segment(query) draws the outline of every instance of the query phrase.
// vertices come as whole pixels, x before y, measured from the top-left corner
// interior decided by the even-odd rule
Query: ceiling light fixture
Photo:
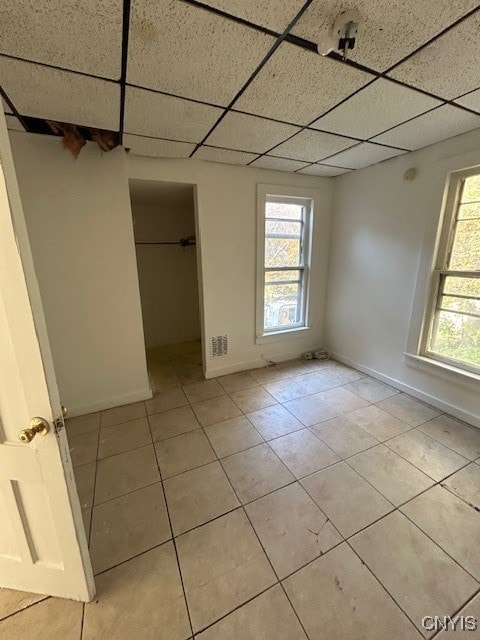
[[[349,50],[353,49],[355,45],[359,26],[362,21],[361,13],[357,9],[353,9],[339,14],[334,23],[331,35],[327,35],[322,38],[318,44],[318,51],[321,55],[325,56],[334,51],[338,51],[342,53],[342,59],[346,61]]]

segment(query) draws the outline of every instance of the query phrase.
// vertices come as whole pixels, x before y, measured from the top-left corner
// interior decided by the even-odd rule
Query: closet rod
[[[139,241],[134,243],[137,245],[176,245],[184,247],[189,246],[195,246],[196,242],[183,237],[180,241]]]

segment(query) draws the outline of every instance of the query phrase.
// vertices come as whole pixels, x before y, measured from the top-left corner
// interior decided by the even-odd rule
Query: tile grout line
[[[459,471],[460,470],[470,465],[470,464],[474,464],[474,461],[469,459],[466,459],[466,464],[462,467],[461,468],[454,471],[450,475],[450,476],[446,476],[443,480],[439,481],[436,481],[434,485],[432,486],[436,486],[438,484],[440,484],[445,480],[452,475],[453,475]],[[408,430],[405,432],[404,433],[410,432],[414,430],[414,429],[418,429],[419,426],[422,426],[422,424],[425,424],[430,421],[428,420],[416,426],[413,426]],[[238,507],[229,512],[229,513],[234,511],[239,508],[243,508],[246,514],[245,505],[240,504],[240,507]],[[394,509],[395,510],[400,510],[400,507],[410,501],[411,500],[408,500],[404,503],[403,503]],[[413,522],[412,524],[418,528],[419,528],[420,531],[429,537],[424,531]],[[371,447],[369,448],[373,448],[379,444],[386,444],[384,443],[389,441],[387,440],[388,441],[379,442],[378,444],[374,445]],[[216,454],[217,459],[220,463],[223,470],[223,466],[221,463],[221,459],[219,458],[218,457],[215,451],[214,452],[215,456]],[[167,500],[166,501],[165,491],[164,493],[164,498],[166,506],[167,510],[168,509]],[[159,468],[160,477],[160,481],[162,484],[163,486],[163,480],[162,478],[160,469]],[[200,428],[204,431],[204,435],[208,438],[207,434],[205,433],[203,425],[201,425]],[[280,487],[271,492],[269,493],[274,493],[272,492],[278,491],[285,487]],[[308,429],[310,432],[310,427],[305,426],[304,425],[302,430]],[[26,609],[22,609],[22,610],[15,612],[12,614],[10,615],[16,615],[14,614],[19,613]],[[354,456],[350,456],[347,458],[342,458],[342,460],[347,461],[349,457],[350,458]],[[150,550],[147,550],[137,555],[142,555],[142,554],[147,552],[152,549],[148,549]],[[440,546],[435,541],[430,538],[435,545]],[[100,437],[100,431],[101,429],[99,427],[98,432],[98,438]],[[458,564],[463,570],[463,567],[452,558],[452,560]],[[375,406],[375,403],[369,403],[369,406]],[[123,564],[124,562],[128,562],[128,561],[133,558],[130,558],[125,561],[119,564]],[[151,434],[152,442],[151,444],[154,446],[153,440],[153,436]],[[367,528],[373,524],[375,523],[371,523],[364,528]],[[166,542],[160,544],[155,546],[160,546],[169,541],[164,541]],[[248,421],[248,416],[246,416],[242,411],[242,415],[244,415],[247,419]],[[323,442],[314,432],[313,436],[314,435],[318,438]],[[447,448],[450,448],[446,445],[442,444],[444,443],[438,442],[444,446],[447,446]],[[421,493],[423,493],[429,489],[433,488],[431,487],[430,487]],[[346,386],[344,385],[338,385],[337,389],[339,387]],[[439,547],[447,554],[445,555],[450,555],[444,551],[442,547]],[[33,606],[39,603],[32,603],[34,604],[28,606]],[[459,453],[452,449],[450,449],[454,452],[458,454]],[[265,497],[263,496],[259,496],[261,497],[256,499],[256,500]],[[397,436],[391,436],[393,437],[388,440],[390,440],[396,437]],[[412,464],[411,462],[407,460],[408,464]],[[294,481],[299,482],[300,479],[297,479]],[[289,483],[289,485],[285,485],[285,486],[289,486],[291,484],[293,484],[293,482],[291,483]],[[139,490],[144,487],[142,487],[140,488],[133,491],[135,491]],[[380,520],[381,519],[387,515],[389,515],[390,514],[385,514],[386,515],[379,519]],[[96,460],[96,467],[98,463],[98,460]],[[352,535],[357,535],[360,531],[354,534]],[[346,541],[348,540],[346,539],[344,539],[342,535],[342,539]],[[315,558],[312,562],[313,562],[319,558]],[[305,567],[301,567],[301,568],[296,571],[298,571]],[[256,533],[255,529],[252,524],[252,526],[255,532]],[[172,534],[173,538],[172,539],[176,537],[174,536],[173,535],[173,531]],[[462,499],[458,496],[455,496],[460,499]],[[222,514],[220,517],[227,514]],[[178,556],[177,558],[177,562],[179,565],[178,560]],[[106,570],[105,571],[111,570],[110,569],[110,568]],[[149,424],[149,428],[150,427],[150,423],[148,420]],[[265,443],[268,444],[269,440]],[[285,576],[287,577],[283,579],[285,579],[290,576]],[[252,425],[254,429],[255,429],[254,425]],[[273,451],[271,447],[269,447],[272,451]],[[157,467],[158,465],[158,459],[157,461]],[[374,487],[376,490],[377,491],[379,490]],[[116,425],[110,425],[113,426],[118,426]],[[97,441],[97,447],[98,445],[98,440]],[[44,600],[40,600],[39,602],[43,601]],[[92,507],[92,512],[93,510],[93,505]],[[170,524],[170,529],[171,527],[171,522]],[[204,524],[200,525],[198,526],[204,526],[202,525]],[[277,436],[280,437],[284,437],[282,436]],[[151,446],[149,445],[144,445],[147,446]],[[359,455],[357,454],[352,454],[355,455]],[[258,597],[259,593],[257,596],[254,597]],[[349,384],[351,383],[347,383],[345,384]],[[432,420],[434,419],[436,418],[432,418]],[[123,424],[125,423],[121,423],[119,424]],[[259,445],[255,445],[253,446],[257,446]],[[236,454],[232,454],[230,455],[234,455]],[[282,464],[284,464],[282,460]],[[227,475],[228,481],[229,479]],[[236,493],[234,489],[235,495]],[[101,503],[99,504],[103,504],[105,503]],[[248,519],[248,515],[247,513],[247,517]],[[406,516],[409,520],[408,516]],[[90,529],[91,531],[91,527],[90,525]],[[151,548],[155,548],[157,547],[153,547]],[[243,606],[245,605],[241,605],[239,606]],[[250,501],[252,502],[256,501],[254,500],[255,501]],[[475,578],[474,579],[478,582]],[[319,507],[320,509],[322,508],[320,507]],[[377,523],[378,521],[378,520],[376,521]],[[225,394],[228,395],[230,394]],[[281,404],[283,403],[278,403]],[[422,404],[424,403],[419,403]],[[147,418],[149,417],[148,415]],[[284,434],[287,435],[289,434]],[[273,438],[276,439],[278,438]],[[229,456],[224,456],[227,457]],[[91,463],[86,463],[89,464]],[[414,466],[416,465],[411,465]],[[316,473],[318,472],[313,472]],[[308,474],[311,475],[313,474]],[[307,477],[309,476],[304,476]],[[157,483],[152,483],[155,484]],[[150,486],[152,485],[147,485]],[[131,493],[133,492],[128,492]],[[417,494],[420,495],[422,494]],[[455,495],[457,494],[452,494]],[[248,504],[250,503],[245,503]],[[203,523],[206,524],[208,523]],[[184,534],[179,534],[182,535]],[[263,544],[262,547],[263,549]],[[133,556],[136,557],[138,556]],[[309,564],[311,563],[306,563]],[[117,566],[119,565],[114,565]],[[303,565],[306,566],[308,565]],[[465,568],[464,570],[466,571]],[[294,574],[289,574],[292,575]],[[473,595],[472,598],[474,597]],[[260,386],[262,386],[261,384]],[[320,422],[319,424],[321,424]],[[358,424],[357,426],[359,426]],[[361,428],[360,426],[359,428]],[[435,439],[434,437],[433,439]],[[272,438],[271,440],[273,440]],[[325,442],[324,444],[326,444]],[[328,446],[327,444],[326,446]],[[240,453],[239,451],[238,453]],[[359,453],[361,453],[360,451]],[[461,455],[460,453],[459,455]],[[335,462],[334,464],[336,464]],[[81,464],[80,466],[82,466]],[[330,464],[329,466],[331,466]],[[420,471],[422,471],[421,469]],[[425,473],[424,471],[423,473]],[[370,482],[369,484],[371,484]],[[302,484],[301,486],[303,486]],[[380,491],[379,493],[381,493]],[[452,491],[451,493],[453,493]],[[124,495],[126,495],[125,493]],[[266,495],[268,495],[267,493]],[[412,499],[414,499],[413,497]],[[470,504],[469,506],[471,506]],[[390,513],[392,513],[391,511]],[[403,513],[402,511],[401,513]],[[404,513],[403,515],[405,515]],[[341,544],[340,542],[339,544]],[[336,546],[338,546],[337,544]],[[320,555],[319,557],[321,557]],[[111,568],[113,568],[112,566]],[[102,571],[101,573],[103,573]],[[269,588],[271,588],[270,586]],[[252,599],[254,599],[253,597]],[[245,602],[244,604],[246,604]],[[229,615],[228,613],[227,615]],[[10,617],[9,615],[8,617]],[[348,465],[348,462],[347,463]],[[233,490],[233,487],[232,488]],[[169,521],[170,523],[170,520]],[[91,526],[91,523],[90,524]],[[260,543],[261,545],[261,542]],[[268,559],[268,556],[267,557]],[[295,612],[295,609],[294,610]]]
[[[363,567],[364,565],[374,579],[380,586],[388,595],[394,603],[406,617],[411,623],[416,631],[422,636],[423,635],[418,627],[404,609],[397,601],[368,565],[363,559],[356,551],[349,541],[349,540],[345,541],[351,550],[359,560]]]
[[[90,510],[90,517],[88,535],[85,528],[85,532],[90,563],[91,564],[90,542],[91,538],[93,519],[93,509],[96,486],[97,479],[98,459],[98,455],[100,439],[100,426],[102,417],[102,413],[100,413],[99,420],[99,426],[97,436],[97,441],[95,463],[94,479],[92,497],[92,504]],[[82,610],[82,614],[80,632],[80,640],[83,638],[84,633],[85,615],[86,603],[83,603]],[[95,576],[94,577],[94,582],[95,590],[96,592]],[[75,476],[75,468],[73,468],[73,473]],[[83,512],[82,514],[82,525],[83,523]],[[68,438],[68,431],[67,433],[67,440]],[[93,573],[93,566],[92,568],[92,575]]]
[[[465,567],[447,551],[443,547],[440,543],[436,541],[413,520],[405,513],[398,508],[399,513],[401,514],[414,526],[434,544],[443,551],[444,554],[448,557],[477,583],[477,584],[480,589],[480,574],[478,578],[477,578]]]
[[[299,616],[292,604],[284,587],[278,576],[268,555],[260,539],[258,534],[249,517],[245,506],[240,499],[237,492],[222,463],[221,459],[217,455],[217,460],[221,467],[226,478],[240,505],[239,509],[242,510],[261,548],[266,559],[270,566],[274,576],[277,580],[277,584],[279,584],[291,606],[297,619],[307,638],[309,637]],[[256,594],[252,600],[258,597],[261,594]],[[276,585],[271,585],[269,589],[274,587]],[[284,487],[278,487],[276,491],[282,488]],[[244,603],[239,606],[243,606],[247,603]],[[283,463],[277,456],[277,457],[283,465]],[[269,447],[272,452],[273,450]],[[287,468],[285,464],[285,468]],[[230,615],[230,613],[226,615]]]
[[[307,489],[303,486],[302,481],[309,477],[319,472],[317,470],[316,472],[295,480],[283,486],[273,490],[261,496],[243,504],[239,501],[239,505],[231,509],[201,524],[195,526],[190,529],[183,531],[177,535],[172,534],[172,537],[165,541],[161,543],[143,551],[114,565],[95,574],[96,576],[106,572],[115,567],[124,564],[130,560],[139,556],[143,555],[149,551],[165,544],[173,539],[173,537],[177,538],[185,534],[200,528],[205,525],[220,519],[224,516],[230,514],[255,502],[281,490],[294,484],[299,484],[305,491],[309,497],[320,510],[324,513],[322,508],[315,500],[310,494]],[[375,520],[374,520],[357,531],[349,536],[345,537],[339,532],[339,534],[342,538],[342,542],[346,542],[346,541],[369,528],[371,526],[378,523],[381,520],[389,515],[390,515],[396,511],[400,511],[400,508],[420,495],[428,491],[438,484],[441,484],[446,478],[438,482],[434,482],[433,486],[428,487],[422,491],[411,498],[400,504],[398,506],[392,505],[394,508],[389,511]],[[282,580],[285,580],[313,562],[327,553],[337,546],[342,543],[340,542],[320,556],[317,557],[296,569],[291,573],[287,574]],[[337,462],[329,466],[319,470],[320,472],[327,468],[331,467],[339,463]],[[221,465],[223,470],[221,462],[224,458],[219,458],[218,461]],[[139,488],[141,489],[137,489],[129,493],[135,493],[135,491],[139,491],[144,487]],[[338,530],[330,519],[328,518],[337,531]],[[193,467],[195,468],[190,470],[192,471],[195,469],[202,468],[200,467]],[[341,462],[346,462],[346,459],[338,461]],[[455,475],[456,471],[449,475]],[[232,488],[236,496],[236,493],[232,485]],[[380,493],[380,491],[374,487],[375,490]],[[124,495],[130,495],[128,494],[122,494],[121,498]],[[230,480],[227,475],[230,485],[231,484]],[[167,502],[165,497],[165,501],[167,505]],[[457,498],[461,499],[458,495]],[[439,545],[434,541],[437,546]],[[206,466],[205,464],[200,466]],[[177,477],[176,475],[171,477]],[[153,484],[159,484],[158,482]],[[114,501],[117,498],[113,498]],[[105,504],[104,502],[99,504]],[[418,525],[414,525],[418,528]],[[152,485],[146,485],[149,486],[154,486]],[[187,471],[183,473],[188,473]],[[181,473],[177,475],[182,475]],[[170,478],[166,478],[167,480]],[[383,494],[381,494],[384,498]],[[212,464],[211,463],[206,464]],[[162,481],[163,485],[163,479]],[[254,445],[257,446],[259,445]],[[373,445],[376,446],[378,445]],[[236,454],[231,454],[234,455]],[[464,468],[466,467],[461,467]],[[457,494],[452,494],[455,495]],[[325,515],[327,518],[326,514]],[[33,603],[36,604],[38,603]],[[34,605],[29,605],[32,606]]]
[[[458,615],[459,615],[462,610],[471,603],[472,603],[475,598],[479,595],[480,595],[480,587],[476,592],[461,605],[454,613],[451,617],[453,618]],[[440,633],[442,633],[442,629],[440,629],[434,633],[430,638],[429,640],[433,640],[439,637]]]
[[[178,551],[170,514],[166,493],[162,477],[162,474],[156,451],[154,445],[153,447],[156,463],[160,479],[165,506],[165,508],[169,524],[171,536],[172,536],[171,540],[173,544],[178,572],[180,579],[187,615],[192,637],[194,637],[193,627],[190,610],[188,603],[181,567],[179,559]],[[153,442],[153,434],[150,427],[150,422],[148,421],[151,437]]]
[[[45,601],[49,599],[55,598],[55,596],[50,596],[42,594],[36,594],[41,596],[41,599],[35,602],[29,604],[15,611],[13,611],[0,619],[0,623],[2,623],[6,620],[15,616]]]
[[[249,518],[248,519],[248,515],[246,512],[245,505],[244,505],[240,503],[240,505],[241,506],[237,507],[229,512],[227,513],[230,513],[241,508],[245,511],[244,512],[250,523],[251,524],[251,522]],[[219,458],[212,446],[212,449],[217,460],[220,464],[224,471],[223,466],[221,460],[230,456],[224,456],[223,458]],[[422,425],[414,426],[409,425],[411,428],[404,432],[403,433],[409,432],[415,430],[413,429],[417,429],[419,428],[417,427]],[[205,427],[202,425],[200,425],[200,427],[204,433],[204,434],[206,437],[208,442],[210,442],[208,436],[205,431]],[[467,461],[463,468],[475,462],[466,458]],[[302,425],[302,429],[300,430],[304,430],[306,429],[310,431],[312,434],[310,427],[306,426],[307,425]],[[370,449],[375,447],[379,444],[385,444],[388,440],[387,441],[379,442],[379,443],[374,445],[371,447],[368,448]],[[353,455],[359,455],[357,454],[362,452],[358,452],[358,453],[352,455],[347,458],[341,458],[342,461],[346,461],[349,458],[353,457]],[[225,476],[226,475],[229,482],[232,487],[232,489],[236,496],[236,493],[232,485],[231,484],[230,480],[224,470]],[[323,442],[323,441],[317,434],[313,433],[321,442],[327,446],[328,446],[327,444]],[[167,510],[168,508],[168,506],[164,489],[163,487],[164,494],[164,498],[166,506]],[[162,483],[163,486],[163,480],[160,469],[159,467],[160,478],[160,482]],[[249,422],[250,422],[247,415],[240,409],[242,415],[246,417]],[[345,385],[336,385],[338,386],[333,388],[337,388],[345,386],[347,384],[351,384],[349,383],[345,383]],[[277,491],[285,487],[280,487],[271,492],[270,493]],[[394,510],[389,513],[391,513],[396,510],[399,510],[401,505],[398,506],[400,507],[395,507],[395,509]],[[250,600],[237,607],[238,608],[239,608],[243,606],[249,602]],[[458,469],[451,473],[453,474],[450,475],[453,475],[459,471],[461,469]],[[269,449],[273,451],[273,452],[276,456],[278,458],[277,454],[273,450],[269,445]],[[370,401],[368,406],[376,406],[375,403],[370,403]],[[445,480],[448,476],[441,481],[436,482],[436,484],[439,484]],[[421,530],[424,535],[427,535],[414,523],[413,522],[414,526],[415,526]],[[254,501],[264,497],[265,496],[260,496],[260,498],[257,498],[250,502],[254,502]],[[153,441],[153,435],[151,434],[152,439],[152,443],[150,443],[154,446],[155,443]],[[227,394],[222,394],[222,396],[216,396],[219,397],[223,397],[223,395],[225,395],[229,396],[231,394],[225,393]],[[255,533],[258,539],[258,536],[254,527],[251,525],[254,530]],[[258,594],[251,599],[252,600],[262,594]],[[347,541],[347,539],[343,538],[343,536],[341,536],[342,538],[342,542],[345,541]],[[308,566],[306,565],[305,565],[300,568],[296,570],[298,571],[305,567],[304,566]],[[364,528],[367,528],[373,524],[375,523],[371,523]],[[277,438],[282,437],[284,436],[278,436],[278,437],[269,440],[279,439]],[[432,541],[435,545],[439,546],[433,539]],[[223,514],[217,518],[215,519],[217,519],[224,516],[222,515],[226,515],[228,514]],[[379,519],[379,520],[387,516],[385,515],[390,515],[388,514],[386,514]],[[300,479],[295,479],[294,483],[295,482],[299,482]],[[180,567],[178,559],[178,555],[177,557],[177,562],[179,567]],[[296,613],[295,609],[292,604],[292,608],[293,608],[296,615],[298,616]],[[261,545],[263,550],[266,551],[263,548],[263,546],[259,540],[260,545]],[[148,422],[151,433],[150,423],[149,419]],[[282,460],[279,457],[280,462],[283,464],[284,464]],[[313,562],[318,559],[318,557],[311,561],[312,562]],[[190,403],[189,401],[189,406],[192,406],[193,403]],[[280,402],[279,402],[277,403],[283,406],[284,405]],[[423,423],[420,424],[426,424],[424,423],[429,422],[429,420],[428,420]],[[171,524],[170,519],[169,517],[170,527],[171,529]],[[243,451],[245,451],[245,449],[237,453],[241,453]],[[450,449],[456,453],[459,453],[452,449]],[[356,533],[352,535],[356,535],[360,532],[356,532]],[[271,588],[275,585],[273,585],[267,589],[267,590]],[[391,436],[393,437],[389,439],[392,439],[397,436]],[[426,491],[433,487],[429,487],[429,488],[424,491]],[[172,533],[173,539],[177,536],[173,536],[173,532]],[[260,384],[259,386],[262,388],[264,387]],[[269,441],[266,441],[265,444],[268,444]],[[284,486],[288,486],[291,484],[293,484],[293,481],[292,483]],[[202,525],[198,525],[201,526],[208,523],[203,523]],[[149,551],[149,550],[144,551],[146,552],[141,552],[144,553],[145,553]],[[157,461],[157,466],[159,466],[158,462],[158,458]],[[410,461],[407,460],[408,463],[411,464]],[[268,560],[269,560],[268,556],[265,551],[266,556],[267,555]],[[216,623],[218,620],[213,623],[213,624],[217,624]],[[147,420],[150,416],[147,415]],[[252,425],[255,430],[256,430],[254,425]],[[181,534],[178,535],[184,535],[182,534],[187,532],[185,532],[184,532]],[[283,579],[285,579],[290,576],[287,576]],[[225,615],[228,615],[232,612],[229,612],[229,613]],[[235,405],[235,403],[232,398],[232,402],[233,401]],[[231,455],[235,455],[235,452],[234,454],[229,454]],[[376,490],[377,491],[379,490],[374,487]],[[129,559],[125,561],[126,562],[128,562]],[[185,601],[186,599],[186,593],[185,595]],[[358,426],[360,425],[356,425],[360,428],[362,428]],[[188,604],[187,606],[187,611],[188,609]],[[213,423],[216,424],[220,424],[218,423]],[[115,425],[110,425],[113,426],[117,426]],[[209,425],[204,425],[207,426],[211,426]],[[181,435],[185,435],[183,434],[178,434]],[[97,462],[98,465],[98,459],[96,462]],[[278,582],[281,584],[281,581]],[[290,379],[292,378],[288,378],[286,379]],[[164,412],[160,412],[158,413],[162,413]],[[150,415],[154,415],[156,414],[152,414]],[[349,414],[345,414],[343,415],[347,415]],[[323,423],[319,423],[317,424],[321,424]],[[100,434],[100,430],[99,428],[99,432]],[[283,435],[287,435],[289,434],[285,434]],[[255,445],[253,446],[257,446],[259,445]],[[206,465],[202,465],[200,466],[204,466]],[[407,503],[403,503],[401,504],[405,504]],[[320,509],[321,511],[321,507],[319,507]],[[192,530],[194,529],[190,529],[190,531]],[[162,543],[160,544],[164,544],[166,543]],[[162,545],[158,545],[156,546],[160,546]],[[276,572],[274,572],[275,574],[276,576]],[[182,581],[182,585],[183,587],[183,583]],[[282,587],[283,589],[283,585],[281,585]],[[192,631],[193,633],[193,629],[192,627]],[[264,390],[267,391],[268,393],[268,390]],[[228,420],[229,418],[225,419]],[[316,472],[313,473],[317,473],[317,470]],[[405,502],[409,502],[409,499],[408,501]],[[108,571],[109,569],[105,570]],[[120,563],[123,564],[123,563],[124,562]],[[296,376],[291,376],[294,377]],[[314,394],[309,394],[312,395]],[[424,403],[419,403],[422,404]],[[122,424],[124,423],[119,423]],[[311,425],[314,426],[316,425]],[[172,436],[175,437],[177,436]],[[444,443],[439,443],[442,444]],[[148,446],[150,445],[145,445]],[[447,445],[442,445],[445,446]],[[155,451],[155,446],[154,449]],[[251,448],[253,447],[248,447]],[[209,464],[211,463],[206,463]],[[414,466],[416,465],[411,465]],[[199,467],[194,467],[197,468]],[[308,474],[311,475],[313,474]],[[309,476],[304,476],[307,477]],[[307,493],[309,496],[308,492]],[[237,498],[238,500],[238,495]],[[315,501],[314,502],[316,505]],[[250,503],[245,503],[248,504]],[[207,521],[210,522],[212,521]],[[143,554],[138,554],[141,555]],[[454,561],[456,562],[455,559]],[[306,563],[309,564],[311,563]],[[292,575],[294,574],[289,574]],[[384,589],[383,585],[382,586]],[[396,602],[395,599],[394,601]],[[254,388],[256,388],[255,386]],[[356,393],[355,395],[357,395]],[[405,395],[407,395],[406,393]],[[381,402],[380,400],[379,402]],[[185,404],[184,406],[186,406]],[[274,406],[273,404],[272,406]],[[391,413],[390,415],[392,415]],[[394,415],[393,417],[395,417]],[[432,419],[434,419],[433,417]],[[293,433],[295,433],[294,431]],[[447,448],[449,448],[448,446]],[[334,464],[336,464],[335,462]],[[331,466],[330,464],[329,466]],[[178,475],[180,475],[179,473]],[[371,484],[370,482],[369,484]],[[301,486],[303,486],[302,484]],[[433,486],[435,486],[434,484]],[[380,491],[379,493],[381,493]],[[267,493],[266,495],[268,495]],[[405,515],[404,513],[403,515]],[[197,528],[196,526],[195,528]],[[428,535],[427,537],[429,537]],[[339,544],[341,544],[340,542]],[[336,546],[338,546],[337,544]],[[154,546],[153,548],[155,548]],[[320,555],[319,557],[321,557]],[[459,564],[458,562],[457,564]],[[459,566],[461,566],[460,564]],[[35,602],[34,604],[36,604]],[[33,606],[32,604],[31,606]],[[261,437],[261,434],[260,435]],[[348,465],[348,462],[347,463]],[[443,552],[443,549],[442,550]],[[273,567],[272,568],[273,570]],[[388,591],[387,592],[388,594]],[[291,605],[291,602],[290,603]],[[303,625],[302,626],[303,628]],[[202,630],[203,632],[203,629]]]

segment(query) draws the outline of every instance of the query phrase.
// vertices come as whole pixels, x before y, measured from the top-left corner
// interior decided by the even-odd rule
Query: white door
[[[87,545],[66,437],[40,296],[32,259],[4,116],[1,109],[0,118],[0,586],[85,601],[94,597],[94,585]],[[42,417],[48,424],[48,434],[36,433],[30,442],[20,442],[19,433],[28,428],[34,417]],[[22,438],[26,441],[33,433],[28,431]]]

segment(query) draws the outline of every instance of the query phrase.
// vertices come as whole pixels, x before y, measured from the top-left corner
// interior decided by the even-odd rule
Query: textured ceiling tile
[[[459,95],[480,87],[480,12],[465,20],[393,70],[389,75],[411,85],[428,91],[446,99],[452,99]]]
[[[236,109],[298,124],[306,125],[371,80],[372,76],[336,61],[287,43],[283,43],[274,54],[235,104]]]
[[[312,127],[360,138],[368,138],[424,112],[443,103],[423,94],[386,80],[380,79],[363,89],[338,107],[311,125]]]
[[[323,36],[331,34],[334,22],[340,12],[355,7],[361,12],[363,21],[360,27],[355,48],[349,54],[349,58],[376,70],[383,71],[400,60],[477,6],[477,0],[409,0],[356,0],[353,4],[344,0],[315,0],[292,30],[294,34],[318,43]]]
[[[130,149],[132,154],[136,155],[166,158],[188,158],[195,147],[195,144],[139,136],[127,134],[123,135],[123,146]]]
[[[135,88],[127,87],[125,106],[125,129],[128,133],[137,134],[186,142],[200,142],[222,113],[221,109],[174,97]]]
[[[254,153],[249,153],[237,150],[216,148],[214,147],[203,146],[193,155],[194,159],[204,160],[214,162],[241,165],[246,165],[258,156]]]
[[[252,167],[282,171],[293,172],[307,165],[304,161],[300,161],[289,159],[270,156],[262,156],[252,163]]]
[[[372,144],[365,142],[332,157],[328,158],[328,162],[340,167],[355,169],[359,169],[405,153],[404,151],[393,149]]]
[[[98,128],[119,130],[120,88],[118,84],[21,61],[11,59],[0,56],[0,75],[4,89],[20,114]]]
[[[356,144],[356,141],[331,134],[317,131],[307,130],[303,130],[297,135],[276,147],[274,153],[280,156],[313,162],[318,161],[337,152]]]
[[[8,130],[22,131],[25,131],[25,129],[18,118],[14,116],[10,115],[5,115],[7,127]]]
[[[480,112],[480,89],[478,89],[465,95],[459,98],[455,99],[455,102],[473,110]]]
[[[129,83],[207,102],[225,106],[231,101],[256,68],[274,42],[274,38],[178,0],[133,0],[131,16],[127,78]]]
[[[449,105],[445,105],[378,136],[373,140],[376,142],[398,146],[411,150],[418,149],[476,128],[480,127],[480,117],[465,111]]]
[[[287,2],[284,0],[202,0],[202,3],[253,23],[262,26],[278,33],[282,33],[304,4],[305,0],[290,0]]]
[[[299,173],[313,175],[328,177],[333,177],[349,172],[349,169],[328,166],[328,165],[317,164],[313,164],[299,171]]]
[[[298,131],[298,127],[235,112],[229,112],[215,129],[206,141],[209,145],[260,153],[265,152]]]
[[[55,2],[51,0],[11,0],[0,4],[0,53],[14,56],[95,75],[118,80],[121,72],[121,54],[123,3],[117,0],[97,0],[90,2],[75,0],[63,0]]]

